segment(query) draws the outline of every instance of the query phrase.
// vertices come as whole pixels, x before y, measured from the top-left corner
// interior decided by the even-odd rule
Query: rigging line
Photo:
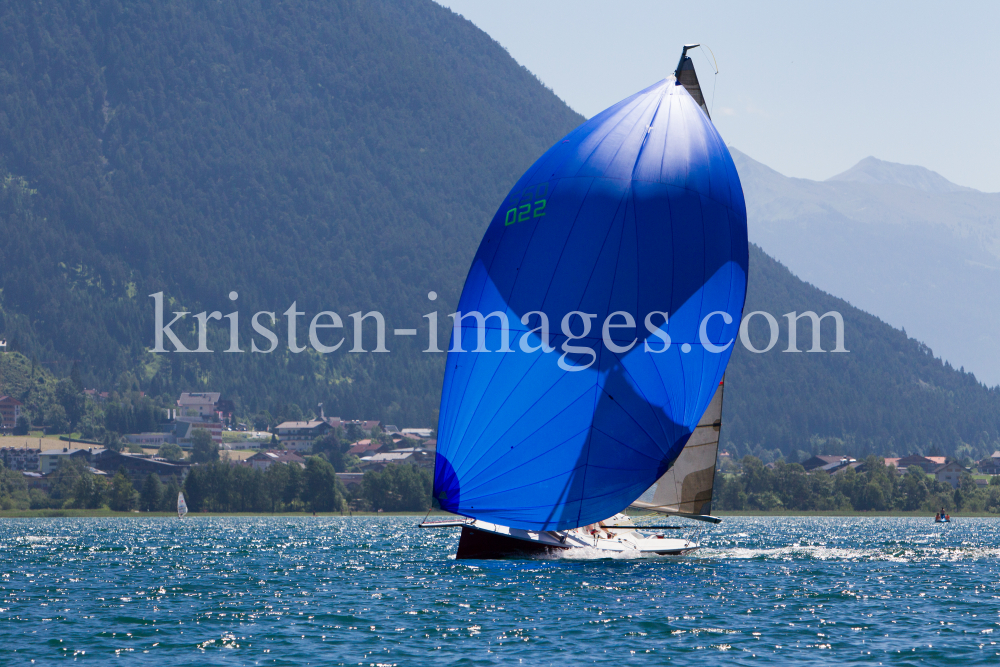
[[[712,102],[710,106],[710,115],[714,113],[714,101],[716,92],[717,76],[719,71],[714,54],[708,45],[704,44],[701,44],[704,48],[708,50],[712,57],[712,61],[709,61],[713,66],[714,73],[713,78],[713,87]],[[709,58],[705,55],[706,60]],[[704,56],[704,51],[701,52]]]

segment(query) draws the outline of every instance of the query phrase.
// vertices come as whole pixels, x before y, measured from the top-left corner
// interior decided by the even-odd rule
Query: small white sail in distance
[[[177,513],[179,518],[183,518],[188,512],[188,508],[186,503],[182,492],[179,492],[177,502]]]

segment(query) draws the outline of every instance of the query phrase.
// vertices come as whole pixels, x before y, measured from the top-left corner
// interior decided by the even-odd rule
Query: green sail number
[[[548,183],[543,183],[536,186],[531,186],[525,189],[515,200],[518,204],[506,211],[505,226],[509,226],[518,222],[525,222],[531,219],[543,217],[546,210],[548,187]]]

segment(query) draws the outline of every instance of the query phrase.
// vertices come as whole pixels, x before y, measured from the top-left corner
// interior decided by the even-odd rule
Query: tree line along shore
[[[886,465],[883,457],[867,456],[857,468],[848,466],[833,475],[823,471],[807,472],[800,463],[788,463],[782,460],[766,466],[758,457],[747,455],[732,472],[717,474],[713,494],[713,510],[727,512],[781,513],[790,512],[823,512],[848,513],[893,512],[933,514],[943,508],[950,513],[993,515],[1000,514],[1000,476],[993,475],[986,485],[980,485],[968,471],[963,471],[956,488],[929,475],[919,465],[908,466],[902,475],[893,465]]]

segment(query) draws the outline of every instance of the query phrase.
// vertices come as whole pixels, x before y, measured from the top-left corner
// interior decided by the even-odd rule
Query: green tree
[[[374,509],[381,509],[387,511],[424,511],[430,507],[432,479],[430,472],[410,465],[390,465],[381,471],[366,472],[362,480],[360,492],[361,497],[368,501]]]
[[[346,427],[345,438],[349,443],[354,443],[364,438],[364,433],[358,425],[354,424],[350,424]]]
[[[73,485],[72,498],[69,504],[73,507],[83,509],[97,509],[103,507],[106,503],[106,496],[108,489],[105,479],[91,473],[81,466],[78,474]]]
[[[205,429],[194,429],[191,436],[192,449],[191,450],[191,458],[194,463],[205,463],[219,460],[219,452],[218,445],[212,439],[210,432]]]
[[[31,500],[22,475],[19,472],[8,470],[0,463],[0,508],[5,509],[27,509],[31,504]]]
[[[310,509],[314,511],[339,511],[344,503],[343,495],[337,489],[338,482],[335,469],[330,463],[320,456],[310,456],[307,461],[305,472],[305,499]]]
[[[106,430],[102,441],[106,448],[116,452],[121,452],[125,445],[120,433],[114,431]]]
[[[291,481],[291,467],[299,468],[297,464],[295,466],[275,464],[267,467],[264,473],[264,483],[271,512],[276,512],[285,507],[285,498],[286,490],[289,486]],[[293,499],[297,493],[293,493]]]
[[[15,426],[13,430],[13,435],[19,435],[23,436],[28,434],[31,428],[31,422],[28,417],[23,414],[17,418]]]
[[[149,512],[159,510],[162,503],[163,490],[163,486],[159,477],[155,472],[147,475],[142,487],[140,495],[139,508],[143,511]]]
[[[899,487],[901,496],[900,500],[900,504],[903,509],[907,511],[915,511],[921,508],[926,501],[929,493],[928,484],[928,477],[921,467],[915,465],[909,467],[906,472]]]
[[[169,461],[178,461],[183,459],[184,455],[183,451],[180,446],[175,443],[164,443],[159,449],[157,455]]]
[[[135,490],[124,468],[120,468],[112,480],[109,492],[109,508],[115,511],[130,511],[136,508],[138,501],[138,494]]]
[[[345,448],[335,431],[314,440],[311,453],[324,456],[334,467],[337,472],[345,472],[346,470],[344,455]]]
[[[65,412],[66,417],[71,426],[57,432],[68,432],[71,427],[75,427],[83,416],[86,406],[85,396],[72,377],[60,380],[55,387],[55,399]],[[77,379],[79,379],[79,372],[74,364]],[[52,425],[52,420],[50,416],[50,425]]]
[[[275,423],[273,418],[267,410],[262,410],[255,415],[253,419],[253,426],[255,430],[262,431],[267,429]]]
[[[70,432],[70,422],[65,410],[61,404],[54,404],[49,408],[47,417],[48,433],[63,434]]]
[[[166,512],[172,512],[176,510],[178,495],[182,490],[172,476],[170,480],[165,486],[161,495],[159,510]]]
[[[718,474],[715,479],[715,488],[713,492],[713,499],[717,499],[714,504],[715,507],[725,510],[744,510],[747,498],[743,488],[741,476],[734,474]]]

